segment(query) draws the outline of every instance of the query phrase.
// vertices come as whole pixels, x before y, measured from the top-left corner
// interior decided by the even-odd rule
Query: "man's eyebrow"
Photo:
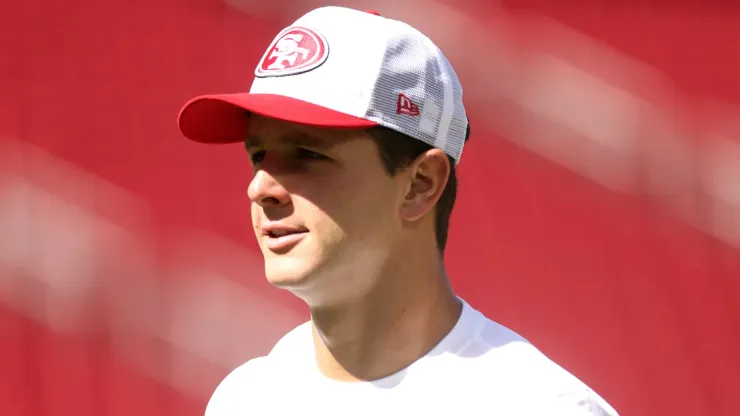
[[[338,140],[331,140],[326,138],[322,138],[305,132],[292,132],[284,135],[280,138],[281,142],[287,144],[298,146],[307,146],[322,149],[327,149],[337,144]],[[258,136],[248,136],[245,140],[245,147],[248,149],[262,146],[263,141]]]

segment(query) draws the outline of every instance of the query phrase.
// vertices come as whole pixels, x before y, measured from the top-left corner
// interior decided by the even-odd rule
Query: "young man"
[[[469,129],[458,78],[444,55],[427,37],[408,25],[367,12],[329,6],[309,12],[277,36],[259,63],[250,93],[198,97],[184,105],[178,124],[186,138],[211,143],[244,142],[255,171],[248,189],[254,230],[265,259],[265,275],[273,285],[290,291],[308,304],[312,319],[284,336],[268,356],[251,360],[228,375],[213,394],[206,411],[207,416],[322,414],[326,415],[433,414],[530,415],[617,415],[599,396],[512,331],[486,318],[455,295],[447,280],[442,259],[456,188],[455,165],[459,162]]]

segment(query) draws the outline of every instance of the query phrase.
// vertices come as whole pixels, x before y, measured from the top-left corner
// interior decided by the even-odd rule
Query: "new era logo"
[[[404,114],[414,116],[419,116],[420,114],[419,107],[414,103],[408,97],[402,93],[399,93],[398,97],[397,108],[397,114]]]

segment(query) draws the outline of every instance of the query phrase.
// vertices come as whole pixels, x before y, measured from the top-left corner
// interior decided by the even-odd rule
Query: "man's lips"
[[[272,224],[261,227],[262,234],[265,239],[265,245],[269,250],[280,254],[288,251],[306,237],[308,233],[308,229],[301,227],[293,227],[275,224]]]
[[[263,235],[273,238],[277,238],[282,237],[288,235],[295,234],[304,233],[308,231],[305,227],[293,226],[278,224],[267,224],[260,227],[260,229]]]

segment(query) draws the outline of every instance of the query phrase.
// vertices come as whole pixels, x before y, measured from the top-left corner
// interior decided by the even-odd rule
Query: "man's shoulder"
[[[206,408],[205,416],[219,416],[234,415],[242,413],[245,409],[246,402],[241,399],[255,390],[271,376],[271,372],[269,368],[269,357],[259,357],[250,360],[231,371],[220,383],[215,390],[210,399]]]
[[[306,358],[312,359],[314,349],[311,332],[311,322],[307,321],[285,334],[275,345],[269,354],[272,359],[289,360],[298,360]]]
[[[489,390],[489,394],[503,394],[514,400],[528,403],[553,410],[547,414],[560,414],[555,409],[574,415],[617,415],[616,411],[594,391],[582,381],[553,360],[519,333],[478,313],[476,318],[477,330],[467,346],[458,355],[464,359],[459,361],[464,368],[462,376],[469,379],[477,386]]]
[[[474,358],[478,367],[485,371],[495,368],[498,375],[504,374],[508,377],[516,377],[520,375],[527,377],[537,373],[539,379],[563,381],[562,378],[575,379],[575,378],[519,333],[487,317],[476,310],[474,317],[476,328],[464,348],[461,349],[459,354],[466,358]]]
[[[220,416],[248,414],[250,409],[254,408],[256,401],[266,400],[265,393],[274,390],[279,390],[274,383],[279,383],[284,373],[281,369],[289,369],[291,373],[295,373],[299,367],[295,363],[302,356],[312,353],[306,349],[310,346],[310,323],[306,323],[297,327],[286,334],[279,340],[268,355],[251,359],[233,370],[222,380],[210,398],[206,410],[205,416]],[[305,340],[308,333],[308,341]]]

